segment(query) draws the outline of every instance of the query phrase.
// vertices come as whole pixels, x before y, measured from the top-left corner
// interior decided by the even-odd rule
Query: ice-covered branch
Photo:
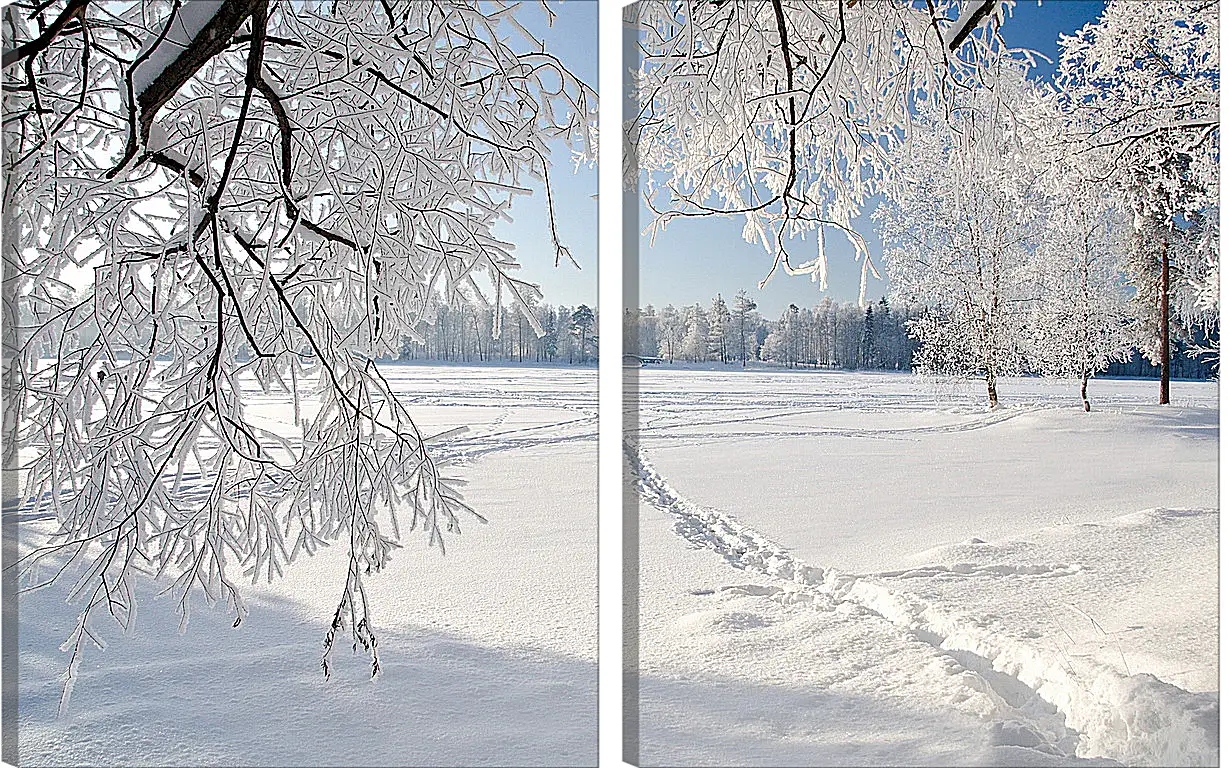
[[[30,585],[77,582],[85,606],[74,648],[86,648],[101,608],[126,622],[126,585],[140,573],[167,580],[186,620],[192,596],[225,603],[238,620],[245,614],[236,575],[271,578],[321,545],[341,541],[362,573],[348,581],[340,607],[357,642],[375,637],[361,581],[386,565],[406,528],[440,547],[472,513],[397,394],[371,361],[400,351],[443,303],[461,310],[482,305],[482,278],[495,290],[494,327],[508,307],[540,334],[537,287],[515,277],[515,248],[493,234],[515,197],[550,179],[549,158],[558,141],[591,155],[596,95],[515,22],[515,11],[461,1],[392,4],[388,13],[360,4],[249,0],[68,4],[77,14],[46,35],[65,11],[23,0],[6,20],[20,57],[4,69],[5,165],[4,311],[13,339],[6,373],[25,464],[25,500],[33,514],[55,517],[57,534],[25,564]],[[294,435],[268,428],[248,411],[252,390],[290,392],[295,402]],[[541,202],[553,226],[557,195]]]
[[[974,87],[1006,52],[993,29],[982,36],[973,33],[988,13],[1000,17],[1004,6],[997,0],[966,2],[959,29],[940,35],[939,22],[950,18],[955,0],[932,1],[928,4],[766,0],[721,4],[677,4],[649,0],[637,4],[632,25],[638,32],[640,57],[635,75],[636,114],[625,127],[625,138],[639,167],[624,169],[628,183],[641,183],[643,196],[654,214],[654,232],[678,217],[737,216],[745,219],[744,239],[761,244],[777,266],[782,262],[778,233],[792,236],[815,230],[821,220],[848,228],[864,206],[895,174],[889,150],[905,141],[920,103]]]

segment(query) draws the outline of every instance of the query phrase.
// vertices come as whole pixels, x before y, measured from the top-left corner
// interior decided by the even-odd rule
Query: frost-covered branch
[[[1133,289],[1140,349],[1161,366],[1161,402],[1167,402],[1171,330],[1199,328],[1208,336],[1219,322],[1219,20],[1215,5],[1180,0],[1143,4],[1116,1],[1108,3],[1100,17],[1071,36],[1062,38],[1055,101],[1061,116],[1063,138],[1096,182],[1113,192],[1121,209],[1130,213],[1134,232],[1123,268]]]
[[[421,529],[428,544],[441,546],[471,512],[452,477],[372,359],[399,354],[405,338],[421,339],[441,302],[479,306],[505,298],[539,334],[536,286],[517,278],[514,248],[493,233],[516,197],[548,179],[552,143],[565,142],[591,158],[597,97],[515,20],[515,10],[466,2],[390,3],[374,14],[366,4],[275,0],[122,3],[24,0],[5,8],[4,114],[6,235],[4,241],[7,407],[14,416],[28,513],[56,520],[50,540],[26,553],[22,566],[31,589],[70,580],[84,603],[70,664],[98,633],[92,620],[101,610],[127,626],[134,620],[133,579],[144,573],[166,581],[186,621],[192,596],[224,602],[239,622],[245,615],[239,580],[277,577],[294,558],[334,541],[348,548],[349,566],[330,639],[343,625],[377,662],[363,579],[386,566],[404,531]],[[253,395],[287,392],[296,402],[294,424],[278,426],[251,417]]]
[[[634,62],[636,114],[624,128],[632,163],[625,168],[626,184],[639,186],[654,217],[647,230],[654,234],[677,217],[719,216],[744,218],[743,238],[759,245],[774,259],[769,276],[782,264],[805,262],[789,271],[826,282],[823,228],[834,225],[845,233],[864,206],[896,173],[890,153],[908,137],[919,103],[944,99],[981,81],[985,67],[1004,51],[995,29],[1011,3],[989,0],[928,2],[926,6],[901,2],[838,2],[834,0],[756,0],[738,3],[676,3],[646,0],[635,5],[630,22],[638,32],[639,61]],[[815,232],[819,250],[814,259],[795,259],[785,248],[791,237]],[[854,240],[866,276],[874,267]]]

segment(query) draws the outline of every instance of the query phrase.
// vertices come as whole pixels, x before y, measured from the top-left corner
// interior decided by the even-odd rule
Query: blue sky
[[[771,258],[761,247],[746,243],[741,236],[743,218],[678,219],[657,236],[654,247],[649,248],[647,236],[640,241],[640,305],[707,303],[717,292],[728,298],[745,288],[767,317],[776,317],[791,303],[811,307],[828,294],[838,301],[857,301],[861,264],[854,261],[853,249],[838,233],[828,235],[828,292],[821,293],[817,284],[806,277],[791,277],[778,272],[761,291],[755,287],[771,268]],[[1018,0],[1011,16],[1004,25],[1001,33],[1010,46],[1033,49],[1056,62],[1059,34],[1071,34],[1096,17],[1104,7],[1104,0]],[[865,238],[875,263],[879,265],[882,246],[869,215],[873,204],[853,224]],[[816,250],[813,234],[804,242],[794,241],[792,250],[805,260]],[[887,292],[887,282],[868,278],[867,299],[874,301]],[[1055,65],[1039,59],[1035,71],[1038,77],[1051,78]],[[649,213],[641,207],[642,222],[649,221]]]
[[[574,174],[570,151],[560,146],[552,155],[551,177],[560,239],[571,251],[581,270],[564,261],[556,269],[547,224],[545,196],[540,185],[536,186],[534,195],[517,198],[511,210],[512,222],[498,224],[496,235],[516,245],[517,259],[522,266],[519,277],[541,285],[546,304],[574,306],[581,303],[595,306],[597,298],[597,167],[582,167]],[[553,26],[547,27],[545,13],[538,2],[523,2],[516,17],[526,28],[543,40],[546,50],[559,58],[571,71],[592,88],[597,86],[598,39],[597,4],[596,0],[567,0],[550,4],[556,15]]]

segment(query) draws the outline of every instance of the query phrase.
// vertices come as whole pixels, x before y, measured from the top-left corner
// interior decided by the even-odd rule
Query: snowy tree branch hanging
[[[137,3],[20,0],[4,9],[4,274],[6,423],[15,429],[28,514],[56,519],[52,537],[21,556],[28,589],[72,579],[85,608],[66,647],[73,652],[67,695],[84,647],[101,641],[91,619],[102,611],[126,627],[135,619],[134,579],[144,573],[167,579],[186,623],[192,594],[225,603],[239,624],[247,612],[236,577],[275,578],[298,556],[335,540],[345,543],[349,565],[327,646],[344,627],[379,666],[363,579],[386,566],[406,527],[440,548],[473,511],[372,359],[399,352],[404,337],[418,339],[440,300],[484,304],[486,292],[508,296],[538,334],[537,287],[516,277],[517,258],[492,229],[532,180],[547,183],[552,142],[563,141],[591,160],[597,97],[514,19],[516,8],[454,0],[371,4],[273,0],[146,0]],[[309,381],[320,406],[294,435],[253,418],[243,404],[255,393],[286,391]],[[555,236],[556,259],[569,255]]]
[[[638,185],[653,217],[647,230],[653,234],[678,217],[715,216],[744,218],[743,238],[760,245],[774,258],[765,281],[779,268],[827,283],[823,229],[832,227],[849,239],[866,273],[878,274],[852,221],[895,172],[889,153],[909,135],[911,116],[920,104],[972,86],[1003,47],[996,30],[1013,3],[1003,0],[929,1],[925,4],[823,0],[756,0],[752,2],[696,3],[641,0],[629,16],[637,35],[639,60],[634,64],[636,115],[624,126],[631,159],[624,169],[628,188]],[[814,259],[792,264],[785,241],[815,231],[819,249]]]

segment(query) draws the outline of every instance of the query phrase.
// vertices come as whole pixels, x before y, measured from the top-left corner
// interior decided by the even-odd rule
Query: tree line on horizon
[[[711,362],[745,366],[749,362],[769,363],[788,368],[808,367],[853,370],[929,371],[934,367],[918,357],[923,345],[917,332],[934,321],[935,311],[922,305],[891,301],[886,296],[873,303],[862,304],[825,297],[812,308],[789,304],[775,320],[763,315],[746,291],[740,290],[729,305],[719,293],[706,307],[699,303],[658,308],[652,305],[624,311],[625,353],[669,364]],[[1178,336],[1170,364],[1175,378],[1205,380],[1217,376],[1216,361],[1198,353],[1219,337],[1219,329],[1194,325]],[[1145,378],[1158,378],[1160,368],[1132,347],[1121,350],[1101,373],[1107,376]],[[1021,369],[1026,374],[1051,373],[1038,361]]]
[[[402,361],[493,362],[591,364],[597,361],[598,312],[585,304],[572,307],[562,305],[534,304],[531,312],[544,333],[538,336],[524,312],[502,305],[497,319],[495,306],[454,305],[436,300],[434,310],[423,314],[430,319],[418,328],[416,336],[404,335],[396,359]]]
[[[719,293],[706,308],[698,303],[675,308],[671,303],[657,310],[653,305],[625,312],[625,350],[643,358],[659,358],[664,362],[716,362],[745,365],[755,361],[771,362],[790,368],[804,366],[855,369],[908,370],[918,344],[908,336],[906,324],[922,312],[918,307],[892,307],[886,298],[864,307],[854,302],[838,302],[827,296],[812,309],[790,304],[776,321],[764,317],[746,291],[739,291],[729,306]]]

